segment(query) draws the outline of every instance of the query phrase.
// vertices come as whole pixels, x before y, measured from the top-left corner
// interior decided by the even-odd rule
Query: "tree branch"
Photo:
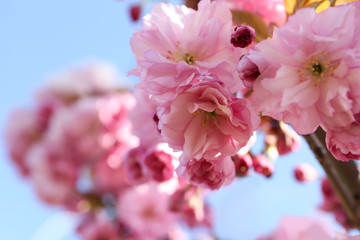
[[[350,220],[355,228],[360,229],[360,184],[359,173],[356,164],[352,161],[344,162],[336,160],[332,155],[327,149],[325,141],[325,137],[326,133],[319,127],[314,133],[304,136],[309,145],[311,149],[314,153],[317,159],[325,171],[329,180],[340,199],[345,210]]]

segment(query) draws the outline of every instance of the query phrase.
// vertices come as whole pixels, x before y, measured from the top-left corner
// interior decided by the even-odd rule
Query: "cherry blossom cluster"
[[[283,26],[274,30],[272,38],[260,42],[241,59],[238,65],[238,71],[245,85],[253,89],[250,99],[256,110],[265,115],[292,125],[296,132],[300,134],[308,134],[313,132],[320,126],[327,132],[326,141],[328,148],[338,160],[346,161],[360,158],[359,135],[359,83],[358,79],[360,67],[359,62],[360,43],[359,32],[356,26],[360,18],[360,5],[358,1],[329,8],[317,14],[314,9],[308,8],[301,9],[291,16]]]
[[[68,210],[78,212],[82,219],[77,230],[83,240],[102,239],[184,239],[180,222],[192,228],[201,226],[210,229],[212,224],[210,207],[204,202],[206,190],[188,184],[183,178],[179,178],[174,170],[179,164],[179,155],[162,142],[153,122],[153,102],[139,91],[135,96],[127,88],[119,86],[115,83],[119,80],[113,66],[98,63],[88,65],[54,76],[48,84],[37,92],[35,108],[29,109],[18,109],[10,116],[7,126],[6,138],[10,155],[23,176],[30,181],[39,197],[45,202],[51,205],[61,206]],[[143,133],[140,138],[133,134]]]
[[[259,112],[255,111],[250,101],[242,96],[245,89],[237,69],[238,61],[248,50],[255,38],[254,29],[248,26],[234,26],[230,10],[220,1],[212,2],[205,0],[199,2],[197,11],[185,7],[161,3],[154,6],[150,14],[146,15],[141,30],[136,31],[131,40],[131,46],[137,61],[137,67],[128,73],[139,76],[141,82],[136,86],[146,94],[154,109],[153,119],[163,141],[167,143],[175,151],[180,153],[180,163],[176,170],[179,175],[186,178],[189,182],[195,185],[212,189],[217,189],[230,183],[236,175],[246,175],[249,167],[254,166],[255,171],[269,177],[273,170],[273,163],[263,155],[250,157],[246,152],[238,155],[242,148],[249,150],[250,144],[249,140],[260,123]],[[274,126],[267,127],[269,133],[272,137],[267,146],[276,146],[281,155],[296,150],[299,142],[298,136],[288,138],[287,132],[293,131],[281,124],[276,131]],[[146,133],[139,132],[139,137],[144,136],[148,137]]]

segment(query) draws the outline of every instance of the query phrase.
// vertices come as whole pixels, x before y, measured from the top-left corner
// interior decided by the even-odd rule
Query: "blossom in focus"
[[[358,43],[358,35],[356,29],[356,24],[358,10],[353,3],[329,8],[318,14],[312,9],[307,8],[298,10],[294,15],[290,16],[288,22],[282,27],[275,30],[272,38],[263,41],[255,46],[255,54],[249,53],[248,58],[260,68],[260,76],[255,80],[253,93],[251,99],[257,110],[276,119],[292,125],[298,134],[307,134],[313,132],[320,124],[327,126],[331,124],[331,128],[346,126],[355,119],[351,111],[352,103],[347,94],[354,89],[350,89],[350,82],[357,80],[359,63],[353,56]],[[264,66],[264,59],[269,64]],[[259,54],[263,56],[259,60]]]
[[[246,145],[251,136],[258,126],[260,119],[254,111],[248,100],[234,97],[228,89],[224,88],[220,82],[216,81],[199,82],[198,84],[186,88],[171,101],[169,103],[159,106],[157,113],[159,120],[158,127],[164,140],[176,151],[182,151],[191,158],[199,159],[204,158],[213,158],[219,155],[233,155],[242,147]]]
[[[133,69],[130,73],[138,76],[141,80],[140,87],[142,87],[155,98],[163,102],[171,99],[181,86],[192,84],[198,75],[206,75],[210,74],[216,77],[222,81],[234,92],[243,88],[236,73],[236,63],[240,56],[247,51],[233,47],[229,40],[231,35],[232,25],[231,14],[228,8],[217,2],[211,2],[208,0],[204,0],[199,2],[198,11],[181,6],[175,6],[168,4],[161,3],[154,6],[151,13],[144,17],[143,30],[135,32],[131,40],[131,46],[136,58],[138,64],[137,68]]]
[[[360,125],[354,122],[350,126],[348,129],[344,128],[333,130],[328,130],[326,134],[326,143],[329,150],[333,155],[337,159],[343,161],[355,160],[360,159]]]
[[[230,9],[234,9],[243,10],[254,13],[260,17],[268,24],[275,24],[279,26],[283,25],[286,20],[286,14],[285,10],[284,1],[280,0],[216,0],[223,3],[227,5]]]

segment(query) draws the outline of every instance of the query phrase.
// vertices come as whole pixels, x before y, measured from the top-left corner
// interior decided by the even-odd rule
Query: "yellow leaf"
[[[266,24],[260,17],[255,14],[246,11],[240,10],[231,10],[232,14],[232,19],[235,24],[240,25],[248,25],[254,28],[255,30],[256,35],[256,39],[261,40],[265,39],[269,37],[269,30],[267,25]]]
[[[331,5],[330,1],[326,0],[327,1],[324,1],[315,8],[316,12],[318,12],[318,13],[330,7]]]
[[[298,1],[296,0],[284,0],[285,9],[288,16],[294,13],[295,11],[295,6],[296,6]]]

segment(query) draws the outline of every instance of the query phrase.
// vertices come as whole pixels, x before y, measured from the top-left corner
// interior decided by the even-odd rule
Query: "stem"
[[[359,173],[356,164],[352,161],[344,162],[336,160],[332,155],[327,149],[325,141],[325,137],[326,133],[319,127],[314,133],[304,136],[314,154],[321,165],[325,171],[329,180],[340,199],[345,210],[351,222],[355,228],[360,229],[360,184]]]

